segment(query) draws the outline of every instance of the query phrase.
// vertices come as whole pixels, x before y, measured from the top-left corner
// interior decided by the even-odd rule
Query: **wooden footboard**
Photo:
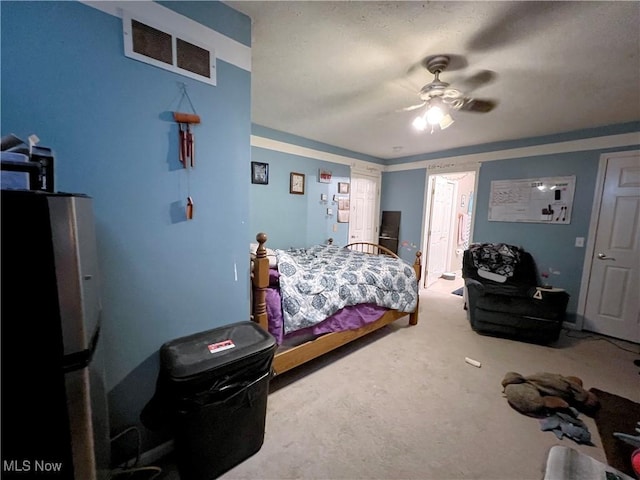
[[[276,353],[273,364],[273,368],[276,374],[282,373],[350,342],[356,339],[385,326],[404,316],[409,315],[409,325],[416,325],[418,321],[419,302],[414,312],[410,314],[393,310],[389,310],[379,319],[358,329],[326,334],[297,346],[286,349],[279,349]],[[267,238],[266,234],[260,232],[256,237],[258,244],[252,269],[253,299],[252,312],[254,321],[260,324],[268,332],[268,321],[266,309],[265,291],[269,284],[269,262],[265,245]],[[364,242],[359,242],[346,246],[351,249],[377,255],[382,254],[389,255],[399,258],[396,254],[382,246]],[[419,283],[421,274],[421,252],[417,251],[413,266]]]

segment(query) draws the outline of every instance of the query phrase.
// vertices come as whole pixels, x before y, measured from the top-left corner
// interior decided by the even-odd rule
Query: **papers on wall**
[[[491,186],[488,221],[570,224],[573,203],[576,176],[565,176],[563,177],[549,177],[525,179],[491,181]]]

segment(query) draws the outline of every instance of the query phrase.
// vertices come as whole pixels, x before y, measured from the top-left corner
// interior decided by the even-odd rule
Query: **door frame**
[[[442,176],[444,181],[453,184],[452,200],[451,208],[452,212],[455,211],[456,206],[455,202],[458,194],[458,187],[457,182],[444,178],[445,174],[433,174],[428,177],[427,188],[429,192],[429,206],[428,217],[425,221],[426,230],[422,233],[425,236],[424,241],[426,247],[424,260],[425,266],[425,274],[422,282],[424,288],[429,288],[428,281],[428,267],[431,260],[430,253],[431,242],[432,224],[437,212],[434,211],[435,206],[433,202],[435,195],[437,178]],[[446,272],[451,262],[452,249],[451,242],[451,234],[455,227],[455,216],[451,215],[449,219],[449,225],[448,236],[446,244],[446,256],[445,263],[446,267],[444,271]]]
[[[471,216],[470,243],[473,239],[474,225],[477,204],[479,175],[481,166],[481,162],[468,162],[470,163],[452,164],[444,166],[437,165],[427,166],[425,180],[425,184],[423,200],[423,215],[421,229],[420,250],[423,254],[421,258],[423,259],[422,272],[422,280],[420,283],[420,290],[426,289],[425,284],[428,268],[428,246],[427,241],[428,233],[427,229],[429,225],[431,213],[431,193],[432,177],[448,174],[452,174],[470,172],[474,172],[474,197]]]
[[[564,322],[563,326],[571,329],[582,330],[584,325],[585,315],[587,303],[587,296],[592,266],[594,260],[595,244],[598,224],[600,219],[600,212],[604,190],[605,178],[609,160],[615,158],[629,156],[629,154],[640,154],[640,150],[636,149],[605,153],[600,155],[598,170],[595,187],[591,214],[583,264],[583,271],[581,279],[579,295],[575,323]]]

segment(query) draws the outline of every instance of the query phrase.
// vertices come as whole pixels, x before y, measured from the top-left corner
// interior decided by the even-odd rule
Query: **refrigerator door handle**
[[[63,369],[64,373],[67,373],[88,367],[91,362],[99,340],[100,332],[100,327],[98,326],[88,349],[75,352],[64,356],[63,361]]]

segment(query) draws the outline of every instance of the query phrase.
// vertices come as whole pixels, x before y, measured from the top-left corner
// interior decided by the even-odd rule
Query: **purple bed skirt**
[[[278,345],[282,345],[285,341],[305,337],[311,337],[333,332],[356,329],[379,319],[389,309],[369,303],[345,307],[318,324],[284,335],[284,329],[280,291],[277,286],[279,274],[276,269],[270,269],[270,287],[266,289],[266,308],[269,321],[269,331],[275,338]]]

